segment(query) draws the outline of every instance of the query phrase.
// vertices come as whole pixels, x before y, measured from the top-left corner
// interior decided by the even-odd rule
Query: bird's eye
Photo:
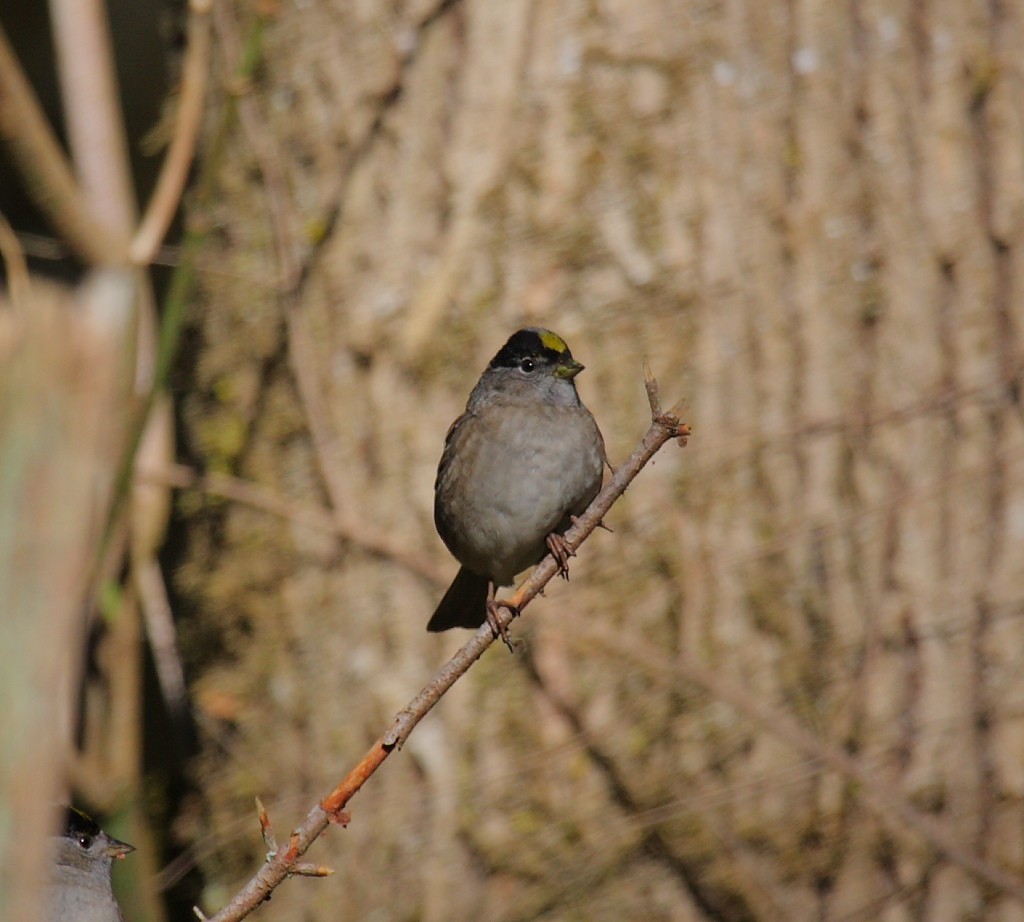
[[[77,842],[83,850],[88,850],[92,843],[92,839],[89,835],[85,834],[80,834],[77,838]]]
[[[529,358],[525,358],[520,361],[519,368],[526,373],[531,373],[535,367],[535,363],[533,359]]]

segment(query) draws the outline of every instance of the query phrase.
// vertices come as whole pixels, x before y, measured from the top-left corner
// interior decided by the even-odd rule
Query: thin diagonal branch
[[[123,246],[114,234],[100,225],[91,215],[67,159],[32,90],[3,31],[0,26],[0,134],[21,174],[27,191],[72,248],[84,261],[96,265],[117,263],[123,258]]]
[[[140,265],[149,264],[158,251],[179,204],[192,162],[202,116],[211,45],[210,11],[212,0],[190,0],[185,58],[182,69],[181,89],[173,136],[162,166],[160,175],[139,227],[130,245],[129,254],[132,261]]]
[[[362,759],[320,803],[313,808],[291,835],[288,846],[271,856],[228,905],[211,918],[211,922],[232,922],[243,918],[259,906],[286,877],[296,873],[298,860],[334,820],[342,815],[343,808],[388,757],[403,744],[418,723],[496,639],[486,623],[436,674],[414,699],[397,714],[389,729],[373,744]],[[657,385],[649,371],[644,369],[652,413],[651,426],[628,460],[620,467],[584,513],[565,534],[566,543],[574,550],[598,527],[603,518],[637,475],[666,442],[676,437],[684,445],[690,429],[675,416],[676,408],[663,414],[657,396]],[[522,581],[508,601],[521,612],[560,570],[551,555],[544,558],[526,579]],[[501,610],[498,618],[506,628],[516,615],[513,611]]]

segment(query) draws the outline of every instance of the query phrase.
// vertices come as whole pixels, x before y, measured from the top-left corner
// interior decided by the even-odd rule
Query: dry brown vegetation
[[[205,812],[223,843],[203,864],[211,880],[236,881],[257,861],[255,837],[237,824],[259,793],[281,822],[324,791],[456,642],[421,630],[441,583],[453,570],[430,526],[431,482],[443,435],[484,363],[513,327],[535,321],[558,329],[589,368],[579,381],[618,460],[644,427],[641,357],[649,356],[667,394],[685,393],[695,437],[684,455],[663,456],[633,487],[576,563],[571,584],[553,588],[516,628],[530,652],[517,658],[491,653],[351,805],[353,824],[314,854],[339,872],[330,882],[289,884],[273,898],[279,917],[403,918],[586,919],[1019,918],[1023,904],[943,850],[946,843],[1021,882],[1024,635],[1021,229],[1023,190],[1019,5],[542,3],[412,5],[399,11],[328,3],[282,12],[266,31],[265,58],[207,219],[218,223],[194,316],[202,347],[192,357],[182,412],[193,456],[308,501],[331,500],[351,531],[342,543],[247,508],[221,504],[191,517],[177,585],[188,603],[186,655],[197,667],[197,701],[232,702],[211,724],[198,772]],[[874,788],[936,824],[938,840],[864,796]],[[793,744],[792,725],[826,753],[852,755],[858,779]],[[378,551],[379,537],[436,566],[436,580]],[[310,393],[323,430],[316,448],[306,435]],[[268,257],[285,240],[306,272]],[[702,687],[691,662],[702,663],[725,688]]]
[[[573,562],[571,582],[551,586],[512,629],[524,650],[491,649],[348,806],[353,822],[317,843],[307,857],[336,870],[331,879],[287,881],[257,916],[276,919],[443,920],[1024,920],[1024,3],[862,2],[418,0],[408,3],[271,3],[264,21],[247,4],[214,3],[215,77],[191,222],[201,240],[189,331],[174,376],[183,463],[210,474],[153,473],[178,483],[171,582],[201,749],[190,767],[195,790],[173,825],[204,875],[204,909],[212,915],[264,860],[251,804],[262,797],[281,838],[337,781],[462,639],[425,634],[424,623],[455,568],[431,526],[432,483],[445,432],[488,359],[515,327],[539,323],[559,331],[588,370],[577,380],[618,464],[648,426],[641,362],[648,357],[668,402],[685,395],[690,447],[657,456]]]

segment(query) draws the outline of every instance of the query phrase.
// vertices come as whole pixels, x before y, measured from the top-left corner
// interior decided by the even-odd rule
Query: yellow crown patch
[[[562,338],[553,332],[545,330],[538,335],[544,347],[558,353],[562,353],[568,351],[568,346]]]

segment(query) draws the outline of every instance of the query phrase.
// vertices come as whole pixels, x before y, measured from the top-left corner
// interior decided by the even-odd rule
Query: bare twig
[[[648,359],[645,357],[643,361],[644,384],[652,414],[655,418],[662,415],[662,410],[658,390],[657,383]]]
[[[148,264],[156,254],[179,204],[193,158],[201,120],[211,47],[210,11],[212,0],[191,0],[187,41],[174,135],[163,163],[158,181],[139,227],[130,245],[129,256],[138,265]]]
[[[640,471],[661,447],[672,438],[686,439],[690,429],[674,415],[661,413],[656,401],[657,386],[650,377],[649,396],[653,394],[651,401],[652,425],[628,460],[621,466],[588,508],[563,536],[567,545],[573,552],[599,526],[604,516]],[[398,714],[393,725],[384,738],[384,744],[390,747],[401,746],[415,726],[443,694],[493,642],[494,636],[490,625],[484,624],[477,633],[446,665],[411,703]],[[507,600],[511,609],[500,609],[497,618],[500,627],[507,628],[513,620],[560,570],[559,565],[551,555],[547,555]]]
[[[278,848],[276,837],[273,832],[272,825],[268,814],[260,798],[256,796],[258,819],[262,835],[269,859],[277,854]],[[330,876],[335,872],[326,866],[309,863],[296,863],[290,871],[292,875],[315,877],[323,877]]]
[[[115,263],[123,257],[123,245],[110,230],[99,225],[90,213],[67,160],[7,40],[6,35],[0,26],[0,136],[5,142],[32,198],[53,223],[77,254],[87,262],[98,265]]]
[[[188,704],[188,696],[183,667],[178,648],[177,631],[171,606],[157,556],[154,552],[136,560],[135,574],[139,592],[139,600],[160,689],[169,713],[178,727],[184,719]]]
[[[126,262],[128,240],[135,222],[135,197],[130,170],[126,134],[120,107],[114,61],[105,4],[100,0],[49,0],[53,36],[57,57],[66,126],[75,167],[90,212],[119,243],[118,262]]]
[[[292,870],[292,875],[320,878],[331,876],[335,873],[334,870],[326,866],[303,862],[295,865]]]
[[[255,800],[261,832],[268,855],[275,855],[278,849],[276,840],[268,814],[260,798],[257,796]]]
[[[348,822],[343,808],[388,757],[406,741],[416,725],[495,640],[491,627],[485,623],[468,642],[442,667],[414,699],[397,714],[389,729],[373,744],[361,760],[322,801],[312,809],[291,836],[288,846],[270,857],[234,898],[212,918],[212,922],[227,922],[244,918],[265,900],[286,877],[297,872],[298,860],[332,822]],[[603,518],[644,466],[667,441],[674,438],[685,439],[690,430],[674,414],[661,412],[656,383],[648,371],[645,377],[652,413],[651,426],[628,460],[621,466],[585,512],[564,535],[567,545],[574,550],[596,529]],[[520,612],[560,570],[556,562],[549,554],[519,586],[508,601]],[[515,616],[515,612],[501,610],[497,617],[506,628]]]

